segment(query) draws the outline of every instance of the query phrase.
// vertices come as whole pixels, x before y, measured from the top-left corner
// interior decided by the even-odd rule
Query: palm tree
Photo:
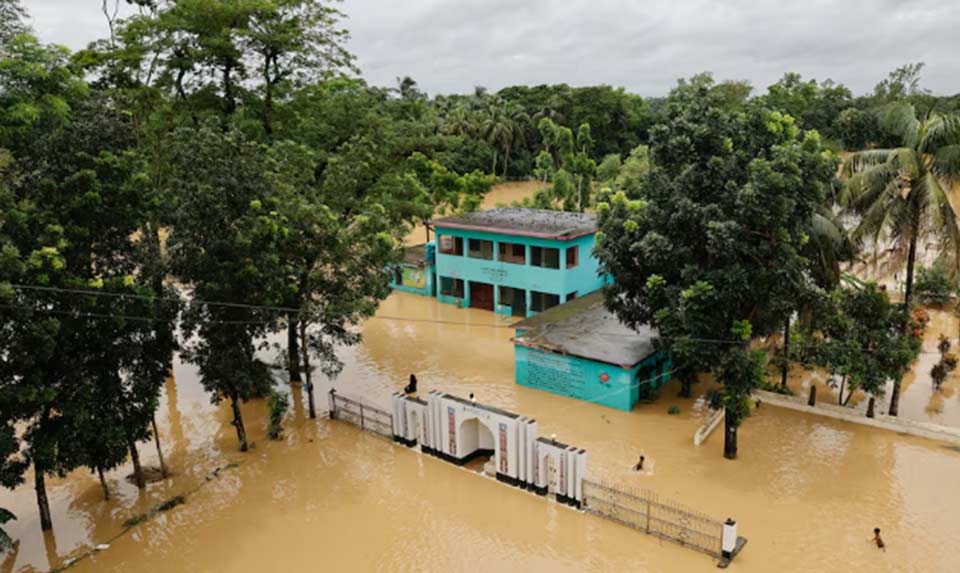
[[[488,116],[483,125],[482,131],[485,138],[494,148],[493,163],[491,172],[496,175],[497,149],[502,150],[504,159],[503,177],[506,178],[509,166],[510,153],[512,148],[517,145],[522,145],[525,141],[525,131],[529,118],[520,106],[512,104],[506,104],[500,100],[500,105],[492,106]]]
[[[865,150],[853,154],[844,164],[844,174],[848,177],[844,203],[862,218],[853,232],[853,238],[859,242],[867,236],[876,241],[889,240],[900,260],[906,252],[906,279],[903,326],[905,332],[912,298],[917,242],[923,236],[936,236],[942,253],[955,269],[960,257],[960,227],[955,209],[951,202],[952,187],[960,181],[960,117],[932,112],[919,119],[912,104],[899,102],[889,107],[882,119],[882,126],[901,141],[900,148]],[[900,385],[895,382],[888,414],[897,416]]]

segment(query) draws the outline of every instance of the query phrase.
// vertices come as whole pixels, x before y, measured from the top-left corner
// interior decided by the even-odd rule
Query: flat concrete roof
[[[635,330],[629,328],[603,306],[603,296],[600,290],[585,296],[552,308],[544,312],[514,324],[514,328],[526,331],[513,339],[516,344],[605,363],[630,369],[655,353],[654,341],[658,335],[656,330],[648,326],[642,326]]]
[[[560,240],[570,240],[578,237],[595,233],[597,229],[596,216],[592,214],[521,208],[505,207],[455,215],[431,221],[428,223],[435,227],[482,231],[494,233]]]

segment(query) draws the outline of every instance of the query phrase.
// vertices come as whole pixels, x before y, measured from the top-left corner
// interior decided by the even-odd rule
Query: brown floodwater
[[[103,502],[98,481],[84,470],[48,482],[55,525],[53,535],[41,536],[33,492],[27,485],[1,494],[0,503],[20,517],[7,529],[19,542],[17,550],[3,561],[2,571],[46,571],[121,533],[123,521],[161,501],[201,486],[180,506],[138,526],[74,568],[78,572],[377,570],[596,570],[707,571],[715,568],[711,558],[512,488],[333,420],[308,421],[299,389],[291,389],[294,400],[282,442],[265,438],[265,407],[260,401],[242,406],[254,450],[239,454],[227,405],[211,406],[191,366],[178,363],[162,398],[158,418],[163,446],[175,475],[140,493],[123,479],[129,466],[109,473],[113,501]],[[424,391],[435,387],[536,417],[542,432],[589,450],[589,474],[636,487],[646,487],[719,518],[736,517],[749,543],[732,567],[744,571],[958,571],[960,563],[955,543],[960,529],[959,452],[931,441],[763,406],[742,426],[739,460],[722,459],[722,434],[716,433],[699,449],[691,444],[702,413],[695,400],[675,398],[676,386],[668,385],[657,402],[622,412],[518,386],[513,383],[511,330],[503,319],[487,312],[442,305],[422,296],[394,293],[364,327],[365,342],[342,353],[347,366],[334,384],[340,392],[383,406],[414,371]],[[869,541],[873,526],[882,527],[888,550],[880,553]],[[640,452],[647,457],[649,471],[641,475],[628,470]],[[151,443],[139,445],[146,464],[158,463]],[[318,387],[318,409],[325,411],[328,380]],[[232,462],[241,463],[207,482],[205,475]],[[928,383],[904,384],[909,398]],[[672,404],[682,408],[679,416],[665,413]],[[942,399],[956,407],[953,393]]]
[[[266,440],[264,403],[255,400],[242,408],[254,449],[239,453],[228,404],[212,405],[193,367],[178,362],[162,396],[158,419],[165,455],[174,475],[140,492],[125,480],[129,465],[107,475],[113,499],[105,503],[97,479],[83,470],[47,482],[55,526],[52,534],[41,535],[33,489],[0,490],[0,504],[19,516],[6,529],[19,542],[14,552],[0,558],[0,571],[44,571],[65,565],[103,542],[111,547],[75,564],[76,572],[240,572],[330,570],[440,571],[445,570],[548,571],[711,571],[715,563],[708,557],[504,485],[336,421],[307,419],[303,391],[281,384],[293,397],[282,441]],[[740,431],[740,459],[724,461],[720,431],[697,449],[691,439],[704,414],[702,399],[678,399],[676,385],[668,384],[657,401],[622,412],[514,385],[510,321],[484,311],[461,309],[414,295],[394,293],[363,328],[364,343],[341,352],[346,368],[336,381],[318,381],[317,407],[325,413],[329,387],[386,408],[392,392],[402,388],[411,372],[418,374],[422,393],[434,387],[537,418],[541,433],[587,449],[591,476],[649,489],[719,518],[735,517],[749,542],[732,567],[744,571],[959,571],[956,543],[960,530],[960,451],[940,443],[762,405]],[[951,312],[933,312],[922,356],[904,382],[901,415],[960,426],[960,393],[955,375],[935,394],[928,377],[940,331],[956,338],[959,324]],[[184,492],[187,502],[124,533],[124,520]],[[536,183],[498,185],[485,200],[485,208],[521,199],[536,189]],[[822,374],[793,370],[789,383],[797,393],[816,383],[821,400],[837,400]],[[881,552],[869,542],[875,525],[882,528],[888,551]],[[141,443],[144,464],[158,465],[152,443]],[[629,470],[639,454],[646,455],[648,471],[640,475]],[[423,242],[423,228],[410,235],[408,243]],[[681,408],[679,416],[666,414],[673,404]],[[263,354],[275,360],[277,349]]]

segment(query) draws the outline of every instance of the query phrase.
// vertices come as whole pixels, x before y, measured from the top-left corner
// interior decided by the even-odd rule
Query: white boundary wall
[[[877,413],[875,418],[867,418],[862,411],[824,403],[819,403],[815,406],[808,406],[805,398],[763,391],[755,391],[754,396],[762,400],[764,404],[785,408],[882,429],[956,444],[960,444],[960,428],[900,418]]]

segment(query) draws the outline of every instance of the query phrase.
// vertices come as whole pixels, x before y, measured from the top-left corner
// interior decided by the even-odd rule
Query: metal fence
[[[390,413],[381,409],[365,404],[357,400],[345,397],[336,393],[331,393],[331,406],[330,417],[356,425],[362,429],[376,433],[389,438],[393,437],[392,418]]]
[[[672,542],[701,551],[715,557],[721,557],[723,522],[670,501],[661,499],[656,493],[646,490],[636,490],[585,480],[583,484],[584,507],[586,511]]]

